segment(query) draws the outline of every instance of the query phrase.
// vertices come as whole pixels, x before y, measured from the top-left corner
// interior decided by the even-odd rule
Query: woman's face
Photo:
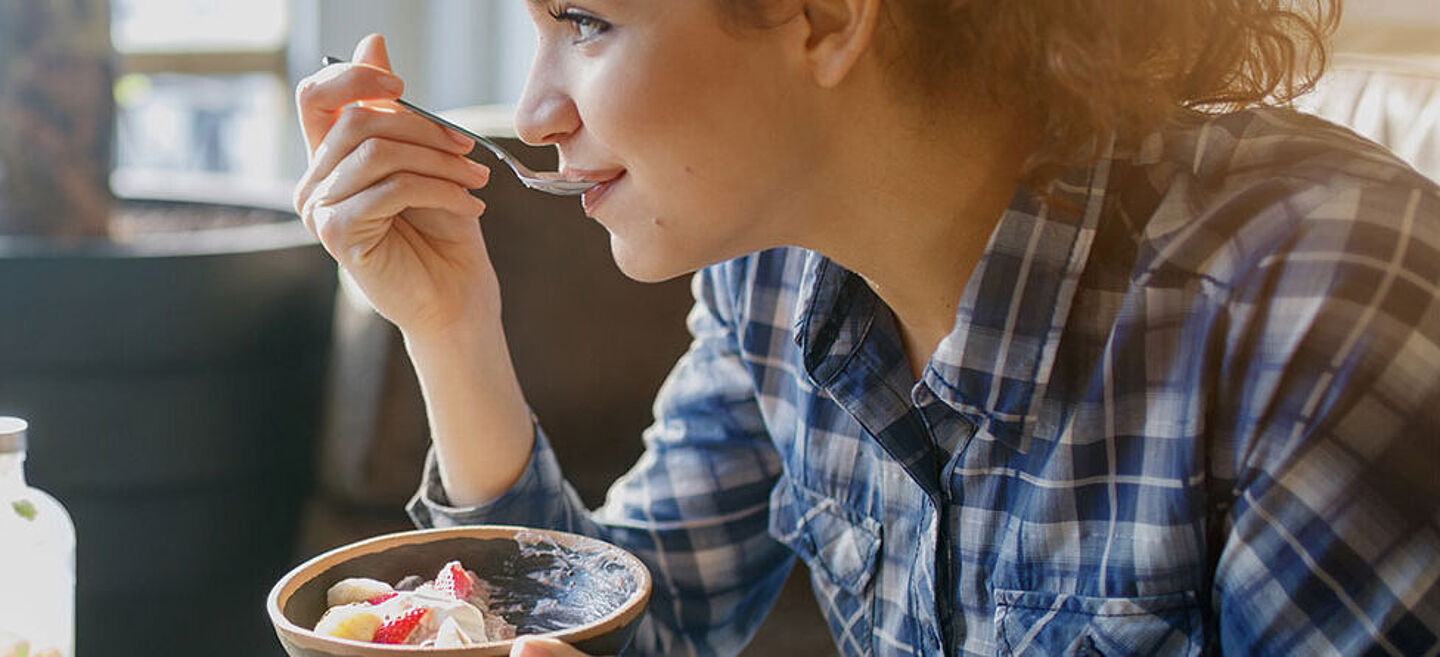
[[[727,23],[717,0],[527,0],[539,34],[538,52],[515,119],[518,132],[527,143],[557,145],[563,169],[576,176],[605,182],[583,196],[584,209],[610,232],[614,259],[625,274],[640,280],[663,280],[744,253],[787,243],[804,214],[795,186],[813,167],[815,132],[801,75],[805,64],[796,51],[796,20],[771,28],[741,28]]]

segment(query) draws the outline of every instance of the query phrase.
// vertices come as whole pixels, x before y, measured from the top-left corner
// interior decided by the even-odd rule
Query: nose
[[[580,129],[581,121],[577,107],[565,88],[560,62],[546,56],[542,49],[533,63],[522,94],[516,108],[514,121],[517,134],[524,143],[536,146],[558,144]]]

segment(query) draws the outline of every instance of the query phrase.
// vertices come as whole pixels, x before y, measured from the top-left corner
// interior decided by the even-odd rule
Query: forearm
[[[497,319],[493,327],[422,334],[405,332],[405,345],[416,371],[426,407],[441,479],[452,504],[463,506],[476,505],[498,497],[513,485],[527,464],[534,440],[533,423],[514,370],[506,341]]]

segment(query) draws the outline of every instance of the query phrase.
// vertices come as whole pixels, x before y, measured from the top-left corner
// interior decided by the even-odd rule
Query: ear
[[[835,87],[848,75],[872,43],[881,6],[883,0],[803,0],[803,17],[809,29],[806,45],[808,60],[817,82],[826,87]]]

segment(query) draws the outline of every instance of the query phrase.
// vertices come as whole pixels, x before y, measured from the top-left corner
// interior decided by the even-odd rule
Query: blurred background
[[[448,108],[515,101],[523,85],[535,36],[523,3],[485,0],[256,0],[240,3],[217,0],[112,0],[112,33],[121,68],[116,90],[118,117],[116,173],[129,179],[202,174],[250,180],[292,181],[303,171],[304,154],[293,114],[293,83],[319,68],[320,56],[329,54],[348,59],[355,42],[370,31],[386,34],[395,70],[407,79],[407,97],[427,107]]]
[[[328,54],[347,58],[362,35],[383,32],[409,98],[505,142],[536,168],[553,165],[554,153],[515,142],[507,109],[520,95],[535,42],[522,0],[0,0],[0,413],[31,420],[30,481],[60,498],[74,515],[79,539],[79,656],[190,655],[281,655],[262,608],[268,586],[292,565],[332,546],[410,526],[402,507],[414,490],[428,441],[417,387],[395,330],[338,283],[333,265],[300,228],[289,208],[290,190],[306,164],[292,100],[294,86]],[[499,174],[485,192],[487,240],[504,287],[507,329],[525,391],[580,495],[593,506],[639,453],[650,402],[666,371],[686,345],[687,280],[645,286],[623,279],[610,260],[606,235],[571,200],[540,197]],[[1334,71],[1302,105],[1384,144],[1434,178],[1440,171],[1440,10],[1433,0],[1359,0],[1349,3]],[[833,654],[801,564],[748,654]]]

